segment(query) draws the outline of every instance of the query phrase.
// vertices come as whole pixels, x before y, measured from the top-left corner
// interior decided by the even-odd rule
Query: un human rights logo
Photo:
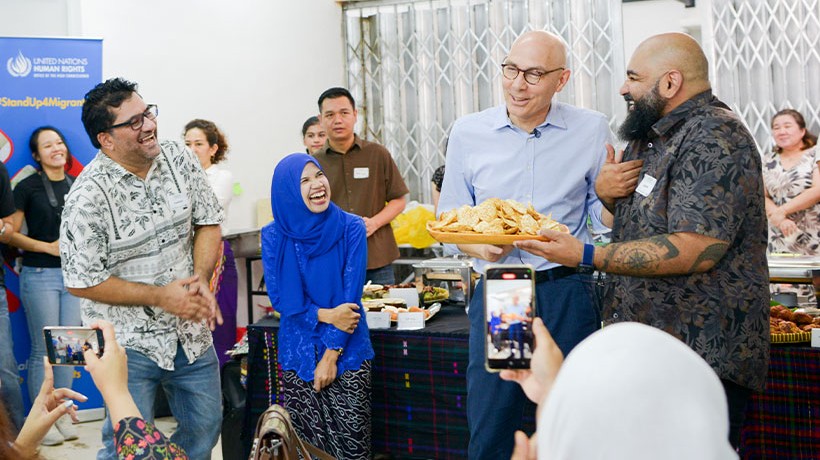
[[[16,57],[12,57],[7,60],[7,70],[10,75],[14,77],[26,77],[31,72],[32,68],[31,60],[23,55],[21,51],[18,50],[18,54]]]

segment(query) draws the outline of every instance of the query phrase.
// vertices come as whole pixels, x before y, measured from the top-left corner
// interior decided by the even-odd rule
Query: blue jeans
[[[0,396],[12,422],[18,430],[22,427],[24,416],[24,409],[19,379],[18,367],[13,352],[13,343],[6,291],[4,286],[0,282],[0,335],[3,339],[0,343]]]
[[[19,278],[21,298],[25,311],[31,343],[31,349],[28,361],[28,391],[32,401],[39,392],[44,377],[43,358],[47,354],[42,330],[44,326],[81,326],[80,299],[71,295],[64,286],[61,268],[23,267]],[[71,388],[73,379],[74,368],[69,366],[53,366],[55,388]]]
[[[393,270],[392,263],[380,268],[370,269],[366,270],[366,276],[365,281],[370,281],[374,284],[395,284],[395,275]]]
[[[467,375],[467,414],[470,433],[468,456],[471,460],[511,458],[514,442],[514,432],[521,428],[526,397],[518,383],[501,380],[497,373],[488,373],[484,367],[486,340],[484,336],[484,282],[479,282],[476,287],[468,314],[470,319],[469,360]],[[600,328],[601,320],[593,299],[592,276],[575,274],[556,280],[536,283],[536,315],[542,319],[565,356],[576,345],[593,332]]]
[[[165,392],[171,410],[178,423],[178,428],[169,439],[184,449],[191,460],[210,459],[212,449],[216,444],[221,430],[222,416],[222,401],[218,361],[213,346],[193,363],[189,364],[182,347],[178,342],[173,371],[163,370],[154,362],[143,354],[130,349],[126,349],[128,360],[128,388],[140,412],[145,420],[154,423],[154,404],[157,390],[161,387]],[[117,456],[114,444],[112,423],[109,415],[105,420],[102,431],[103,448],[98,453],[97,460],[116,460]]]

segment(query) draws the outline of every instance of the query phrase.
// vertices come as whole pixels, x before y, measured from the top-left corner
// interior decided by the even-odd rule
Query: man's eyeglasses
[[[520,73],[524,73],[524,78],[527,83],[533,85],[537,84],[541,78],[553,72],[564,70],[564,67],[560,67],[546,71],[542,71],[535,69],[522,70],[511,64],[502,64],[501,67],[503,76],[510,80],[515,80]]]
[[[132,130],[140,130],[144,124],[145,117],[151,120],[155,120],[158,114],[158,105],[147,105],[146,111],[133,117],[127,121],[113,125],[103,131],[109,131],[119,127],[130,126]]]

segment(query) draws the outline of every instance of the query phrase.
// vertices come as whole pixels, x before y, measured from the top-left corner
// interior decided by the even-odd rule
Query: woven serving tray
[[[771,343],[774,344],[801,343],[807,343],[811,341],[811,332],[801,332],[799,333],[773,334],[771,334]]]

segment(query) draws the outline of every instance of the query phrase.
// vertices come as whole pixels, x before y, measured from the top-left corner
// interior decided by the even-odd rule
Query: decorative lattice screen
[[[620,0],[418,0],[347,1],[343,6],[347,83],[357,101],[361,135],[386,145],[393,155],[411,191],[411,199],[430,202],[430,180],[436,167],[443,164],[447,133],[457,117],[502,103],[500,65],[514,39],[524,31],[544,29],[560,35],[569,45],[569,67],[573,72],[569,85],[557,96],[560,100],[610,114],[612,127],[624,117],[625,105],[617,92],[624,75]]]
[[[794,108],[803,113],[812,132],[817,133],[820,128],[820,0],[716,0],[712,2],[712,26],[714,35],[713,70],[712,79],[717,95],[743,117],[763,151],[771,149],[773,143],[769,128],[771,117],[782,108]]]

